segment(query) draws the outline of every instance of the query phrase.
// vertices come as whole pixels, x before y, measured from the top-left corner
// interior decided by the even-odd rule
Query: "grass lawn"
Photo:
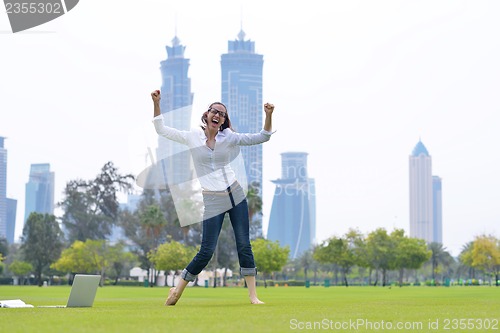
[[[67,332],[71,333],[82,332],[253,332],[327,331],[350,332],[500,332],[500,287],[394,287],[390,288],[374,287],[267,287],[258,287],[259,296],[266,305],[250,305],[245,288],[188,288],[177,305],[173,307],[162,306],[169,288],[119,287],[108,286],[98,289],[93,308],[40,308],[0,309],[0,332]],[[69,286],[38,287],[34,286],[0,286],[0,299],[20,299],[35,306],[65,304],[70,290]]]

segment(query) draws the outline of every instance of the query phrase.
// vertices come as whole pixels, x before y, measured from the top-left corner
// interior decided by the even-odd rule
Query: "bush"
[[[13,283],[13,279],[10,277],[0,277],[0,285],[12,285]]]
[[[140,282],[136,280],[119,280],[116,285],[119,286],[134,286],[132,287],[140,286],[144,286],[144,282]],[[105,286],[111,286],[115,285],[115,280],[106,279],[104,283]]]

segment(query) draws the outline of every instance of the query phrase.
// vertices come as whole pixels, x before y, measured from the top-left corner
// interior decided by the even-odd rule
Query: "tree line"
[[[42,285],[44,279],[74,273],[97,273],[115,280],[115,284],[131,268],[137,265],[149,272],[156,272],[147,279],[154,282],[160,271],[175,272],[184,268],[196,252],[201,240],[201,223],[180,227],[171,195],[167,190],[144,190],[136,210],[119,209],[118,193],[132,190],[134,179],[133,175],[121,175],[111,161],[102,166],[102,170],[93,180],[71,180],[66,185],[62,202],[58,203],[64,214],[59,218],[49,214],[32,213],[25,224],[20,245],[8,246],[5,239],[0,239],[0,274],[7,270],[12,274],[21,278],[34,274],[37,285]],[[433,280],[460,275],[471,277],[481,274],[499,283],[500,261],[500,241],[491,235],[482,235],[465,245],[459,257],[455,259],[438,243],[426,244],[423,240],[407,237],[402,229],[396,229],[389,233],[383,228],[376,229],[365,236],[353,228],[341,237],[333,236],[305,253],[296,260],[289,260],[289,248],[263,238],[261,233],[262,217],[262,199],[251,186],[247,195],[251,225],[251,239],[257,266],[267,287],[266,280],[297,278],[309,280],[308,273],[320,274],[325,277],[340,277],[341,285],[350,286],[349,280],[365,280],[367,284],[386,286],[388,282],[388,275],[395,276],[399,285],[403,285],[404,280],[418,282],[422,278],[422,270]],[[215,253],[207,269],[225,268],[222,285],[226,285],[227,269],[237,270],[238,262],[233,233],[229,223],[224,223]],[[125,239],[115,243],[108,241],[114,228],[119,226],[123,232]],[[187,190],[184,195],[188,200],[195,192]]]

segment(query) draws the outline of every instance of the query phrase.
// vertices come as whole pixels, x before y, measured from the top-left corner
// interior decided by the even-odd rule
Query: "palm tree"
[[[445,267],[451,266],[455,261],[451,255],[441,243],[433,242],[428,245],[429,250],[431,250],[432,254],[430,260],[432,267],[432,279],[435,281],[437,270],[438,272],[438,266],[441,265]]]
[[[253,182],[249,187],[247,194],[248,211],[249,215],[250,227],[250,239],[254,240],[258,238],[262,238],[262,227],[261,229],[262,223],[261,219],[262,211],[262,198],[258,192],[258,183]]]
[[[158,205],[151,205],[146,207],[145,211],[140,214],[139,219],[140,223],[142,227],[145,231],[146,236],[149,241],[149,248],[154,251],[158,248],[160,241],[162,237],[162,232],[166,225],[167,225],[167,221]],[[155,281],[151,284],[151,288],[156,283],[157,273],[154,277]],[[148,281],[149,279],[149,268],[148,270]]]
[[[307,275],[308,271],[312,266],[314,262],[314,261],[311,250],[307,250],[298,258],[299,266],[304,269],[305,281],[309,280]]]
[[[472,254],[473,244],[475,244],[471,241],[461,247],[463,248],[462,249],[459,255],[459,260],[461,264],[460,269],[460,271],[467,271],[468,278],[473,279],[475,278],[475,269],[472,265]]]

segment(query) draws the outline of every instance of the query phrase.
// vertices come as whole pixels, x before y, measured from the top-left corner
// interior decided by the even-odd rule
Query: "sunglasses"
[[[222,117],[226,118],[227,113],[223,111],[220,111],[214,108],[212,108],[207,111],[211,112],[214,115],[218,114],[221,118]]]

